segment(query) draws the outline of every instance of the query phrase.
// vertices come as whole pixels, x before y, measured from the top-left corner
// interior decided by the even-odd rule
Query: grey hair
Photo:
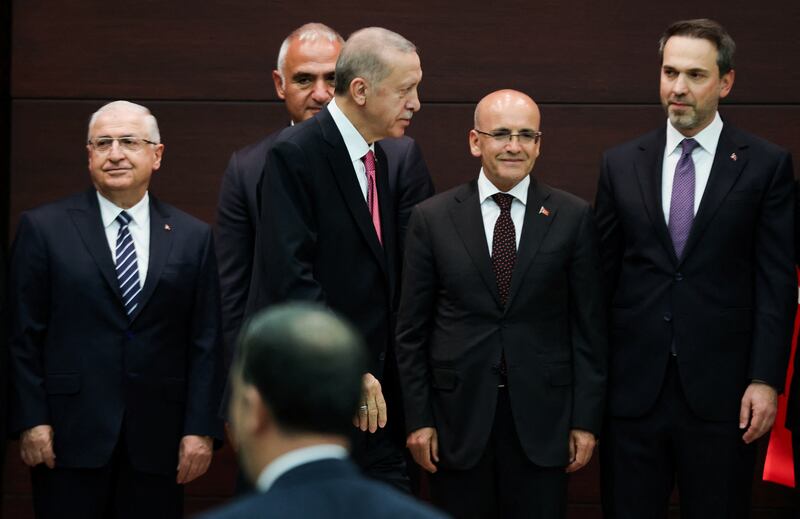
[[[103,113],[121,108],[129,109],[141,113],[144,117],[144,121],[147,133],[147,139],[157,143],[161,142],[157,120],[150,110],[144,106],[124,100],[118,100],[105,104],[92,115],[89,121],[87,135],[87,140],[92,139],[91,131],[98,117]]]
[[[307,23],[296,29],[285,38],[280,47],[277,60],[277,69],[281,77],[281,85],[285,88],[285,77],[284,70],[286,58],[290,44],[294,41],[305,41],[309,42],[324,39],[331,43],[336,43],[343,44],[344,40],[340,34],[328,26],[324,24],[316,22]]]
[[[336,78],[335,87],[335,94],[340,95],[346,93],[352,81],[357,77],[362,77],[373,85],[377,85],[391,73],[391,65],[385,61],[385,51],[392,50],[407,53],[417,52],[417,48],[414,44],[399,34],[384,28],[376,27],[370,27],[359,30],[351,35],[343,47],[336,64],[335,74]]]

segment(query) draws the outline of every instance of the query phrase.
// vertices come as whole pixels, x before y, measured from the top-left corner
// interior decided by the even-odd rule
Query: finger
[[[367,416],[368,414],[368,424],[369,432],[373,433],[377,431],[379,423],[379,412],[376,402],[369,405]]]
[[[438,463],[439,462],[438,443],[438,437],[435,433],[431,440],[431,453],[433,460],[434,461]]]
[[[178,466],[178,473],[176,479],[178,484],[182,484],[185,480],[188,469],[189,462],[186,458],[182,456]]]
[[[568,441],[569,451],[569,458],[570,462],[574,462],[576,458],[576,440],[574,436],[570,434],[569,443]]]
[[[368,427],[368,414],[369,408],[366,402],[359,407],[358,413],[358,426],[361,431],[367,431]]]
[[[741,402],[740,410],[740,414],[739,429],[745,429],[750,421],[750,415],[751,407],[749,395],[746,393]]]
[[[436,469],[432,463],[430,457],[430,448],[427,442],[426,443],[419,445],[415,448],[415,452],[413,453],[415,460],[420,467],[429,472],[433,473]]]
[[[48,447],[43,448],[41,452],[42,458],[47,467],[51,469],[55,467],[55,456],[51,445],[46,446]]]
[[[200,463],[195,459],[191,463],[186,476],[185,480],[185,484],[189,483],[199,477],[201,473],[200,469],[201,469]]]
[[[382,392],[377,395],[376,399],[378,415],[378,426],[381,428],[385,427],[388,421],[388,411],[386,402]]]

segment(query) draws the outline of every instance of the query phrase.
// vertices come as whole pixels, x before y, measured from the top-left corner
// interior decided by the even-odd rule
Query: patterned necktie
[[[376,184],[376,174],[374,153],[371,149],[362,159],[366,167],[367,181],[367,203],[372,220],[379,242],[382,244],[382,240],[380,216],[378,201],[378,196]]]
[[[511,218],[510,209],[514,196],[503,193],[497,193],[492,197],[500,208],[500,214],[495,224],[492,243],[492,254],[491,258],[501,302],[504,306],[507,301],[510,289],[512,275],[516,259],[516,237],[514,224]]]
[[[138,304],[138,297],[141,290],[136,252],[128,226],[132,219],[127,212],[123,211],[115,219],[120,225],[117,237],[115,253],[116,261],[116,271],[124,306],[128,316],[132,315]]]
[[[693,139],[685,139],[681,142],[682,153],[676,167],[674,175],[668,226],[675,250],[676,256],[680,259],[689,236],[694,216],[695,168],[691,153],[699,144]]]

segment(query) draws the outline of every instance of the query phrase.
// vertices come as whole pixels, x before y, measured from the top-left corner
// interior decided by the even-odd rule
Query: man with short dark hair
[[[400,413],[393,346],[394,314],[396,308],[399,243],[398,203],[390,191],[386,156],[377,140],[402,136],[414,113],[420,109],[417,88],[423,75],[414,45],[400,35],[381,28],[367,28],[354,33],[343,47],[336,64],[336,98],[315,117],[282,132],[269,149],[261,194],[262,208],[248,315],[266,306],[289,300],[320,301],[348,318],[365,338],[370,354],[364,381],[364,395],[356,423],[360,433],[354,429],[354,457],[368,474],[402,488],[409,488],[400,443],[386,429],[389,411]]]
[[[236,338],[241,327],[250,290],[253,260],[259,215],[258,187],[265,164],[268,150],[283,128],[259,141],[233,153],[223,176],[219,198],[216,226],[216,248],[219,265],[222,296],[223,322],[227,361],[231,359]],[[283,42],[279,50],[276,69],[271,72],[278,98],[284,101],[291,125],[313,117],[333,98],[336,61],[343,43],[342,37],[331,28],[321,23],[307,23],[293,31]],[[419,147],[410,137],[403,137],[398,139],[387,139],[381,144],[387,156],[387,172],[390,190],[396,202],[398,214],[400,241],[411,209],[415,204],[433,194],[433,185]]]
[[[786,150],[723,122],[717,111],[719,101],[730,93],[734,82],[734,41],[719,24],[709,19],[674,22],[660,39],[661,68],[660,97],[669,119],[660,129],[604,153],[596,203],[606,273],[612,287],[608,416],[601,446],[604,509],[608,518],[666,517],[669,498],[677,479],[683,516],[690,517],[748,517],[756,440],[770,430],[776,414],[777,394],[783,387],[797,292],[793,256],[793,176],[791,156]]]
[[[182,485],[204,474],[212,459],[213,438],[222,438],[222,423],[217,416],[222,385],[222,365],[218,281],[210,226],[152,196],[148,190],[152,174],[160,169],[164,149],[155,117],[144,106],[119,100],[101,107],[90,119],[86,149],[93,187],[82,193],[22,213],[12,252],[10,273],[11,431],[20,433],[20,455],[31,470],[36,518],[102,518],[183,517]]]
[[[291,519],[298,518],[405,518],[435,519],[441,517],[437,512],[388,487],[365,478],[346,457],[352,417],[360,402],[362,373],[368,368],[364,344],[357,331],[325,308],[303,303],[274,306],[255,315],[246,325],[240,339],[238,354],[232,370],[232,397],[229,408],[241,465],[257,489],[257,493],[204,517],[208,519],[222,519],[266,517]]]

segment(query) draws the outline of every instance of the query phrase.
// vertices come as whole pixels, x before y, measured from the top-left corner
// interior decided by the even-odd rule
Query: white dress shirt
[[[365,201],[367,200],[367,180],[366,167],[362,159],[370,150],[374,152],[374,143],[370,145],[366,141],[346,116],[336,104],[335,99],[331,99],[327,107],[343,139],[350,157]],[[375,158],[377,164],[377,155]]]
[[[477,181],[480,205],[489,253],[492,254],[494,228],[501,211],[499,205],[491,198],[494,194],[502,192],[486,177],[482,167]],[[516,244],[518,250],[521,235],[530,180],[529,174],[507,193],[514,197],[510,210],[511,218],[514,224]]]
[[[149,261],[150,222],[149,205],[149,194],[147,191],[144,196],[139,202],[129,209],[124,210],[132,217],[128,227],[136,253],[140,284],[143,288],[145,282]],[[115,219],[123,210],[97,192],[98,199],[102,221],[114,264],[116,265],[116,247],[117,237],[120,225]]]
[[[709,177],[720,135],[724,124],[717,112],[713,121],[693,138],[699,145],[692,151],[692,158],[695,168],[695,184],[694,213],[696,214],[702,199]],[[682,153],[682,148],[680,144],[686,137],[676,130],[668,119],[666,133],[666,142],[662,170],[662,204],[665,220],[668,224],[670,210],[674,175],[676,167]]]
[[[256,487],[259,492],[267,492],[278,478],[287,472],[301,465],[312,462],[325,459],[345,459],[348,455],[347,451],[343,446],[332,444],[320,444],[291,451],[276,458],[262,470],[256,482]]]

